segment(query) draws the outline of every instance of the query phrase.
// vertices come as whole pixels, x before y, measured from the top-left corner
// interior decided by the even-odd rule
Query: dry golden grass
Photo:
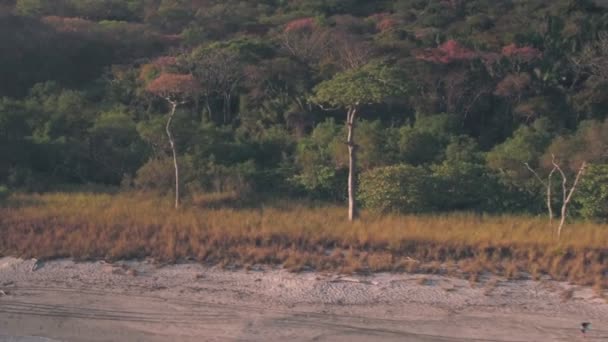
[[[603,286],[596,281],[608,272],[608,225],[579,222],[566,227],[561,240],[557,240],[544,218],[463,214],[413,216],[363,214],[362,220],[352,224],[346,221],[346,211],[343,207],[284,201],[247,207],[230,205],[236,199],[227,195],[200,196],[191,200],[178,212],[171,207],[171,199],[136,193],[108,194],[74,193],[54,193],[41,195],[15,194],[0,212],[0,254],[42,258],[72,257],[80,260],[104,258],[109,260],[150,257],[162,262],[189,260],[221,265],[244,266],[261,263],[285,266],[294,270],[310,269],[339,271],[347,273],[360,272],[399,271],[432,273],[455,272],[475,282],[484,271],[515,278],[527,273],[535,277],[545,274],[580,284]]]

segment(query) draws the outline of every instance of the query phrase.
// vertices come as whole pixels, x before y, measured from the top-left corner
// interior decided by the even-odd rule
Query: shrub
[[[309,196],[316,199],[325,199],[341,201],[347,198],[347,184],[348,170],[344,168],[338,168],[321,165],[312,165],[307,168],[307,172],[296,175],[289,180],[293,186],[304,191]]]
[[[413,213],[431,210],[432,196],[430,177],[428,171],[420,167],[416,167],[405,164],[393,166],[382,167],[371,170],[362,174],[360,181],[360,199],[365,207],[369,208],[375,211],[386,212],[392,212]]]
[[[442,153],[446,147],[450,142],[453,133],[459,130],[457,122],[453,115],[445,114],[438,114],[434,115],[417,117],[413,127],[408,125],[401,127],[400,131],[399,152],[402,159],[405,163],[416,165],[431,163],[442,159]]]
[[[319,198],[335,200],[341,200],[345,198],[346,182],[343,171],[345,162],[343,159],[345,153],[343,150],[345,146],[342,142],[344,135],[342,131],[343,127],[338,125],[332,118],[318,125],[313,131],[310,136],[301,140],[298,144],[295,157],[295,164],[298,169],[296,175],[290,178],[291,183],[297,188],[302,190],[306,193],[315,198]]]
[[[452,138],[445,151],[445,162],[432,166],[433,180],[438,190],[434,196],[434,207],[443,210],[466,210],[489,211],[498,211],[502,208],[497,202],[498,197],[502,200],[502,196],[498,196],[500,186],[492,173],[484,163],[483,157],[476,142],[472,138],[463,135]]]
[[[589,219],[600,219],[604,221],[608,221],[608,164],[598,164],[594,165],[590,165],[582,179],[578,192],[574,197],[579,210],[580,215]]]
[[[149,190],[158,191],[162,193],[168,193],[174,190],[175,182],[175,178],[173,160],[171,157],[166,157],[161,159],[151,159],[139,169],[133,182],[136,188],[143,190]],[[179,159],[180,173],[180,180],[181,184],[187,184],[191,182],[193,178],[192,165],[191,158],[184,157]]]
[[[202,185],[202,190],[220,193],[225,193],[229,192],[244,195],[248,194],[255,186],[255,179],[257,174],[256,165],[252,160],[232,165],[224,165],[216,163],[213,159],[203,164],[199,165],[197,172],[197,184]]]
[[[484,165],[465,161],[447,161],[441,164],[433,166],[433,179],[437,189],[433,199],[434,207],[443,210],[466,210],[489,211],[498,211],[502,208],[496,203],[496,198],[498,191],[498,183],[489,175],[491,174]]]

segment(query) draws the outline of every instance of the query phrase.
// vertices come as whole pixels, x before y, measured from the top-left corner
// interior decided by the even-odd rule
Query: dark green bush
[[[433,180],[436,190],[433,196],[433,207],[440,211],[454,211],[501,212],[514,210],[512,201],[520,204],[529,202],[515,189],[510,189],[502,184],[497,176],[487,169],[486,165],[465,161],[447,161],[441,164],[432,166]],[[516,210],[525,210],[520,207]]]
[[[369,208],[375,211],[384,212],[417,213],[432,210],[432,198],[433,192],[431,188],[431,178],[428,171],[421,167],[417,167],[405,164],[393,166],[382,167],[371,170],[362,174],[360,178],[360,193],[359,197],[365,207]]]
[[[170,156],[163,158],[155,158],[151,159],[138,170],[133,182],[137,189],[157,191],[163,193],[168,193],[174,191],[175,181],[175,172],[173,164],[173,160]],[[180,170],[180,180],[181,184],[187,184],[191,183],[194,177],[193,172],[192,162],[190,158],[180,158],[179,162]]]
[[[583,177],[578,192],[574,195],[575,201],[579,209],[580,215],[588,219],[600,219],[604,221],[608,220],[608,164],[598,164],[596,165],[590,165]]]

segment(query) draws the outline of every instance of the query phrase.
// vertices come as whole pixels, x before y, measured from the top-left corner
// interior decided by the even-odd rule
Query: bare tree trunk
[[[210,122],[213,122],[213,114],[211,106],[209,97],[207,96],[205,99],[206,104],[205,104],[208,114],[208,118]]]
[[[225,93],[224,95],[223,112],[223,123],[226,124],[227,124],[229,120],[230,110],[230,97],[229,93]]]
[[[552,162],[555,168],[560,172],[562,179],[562,196],[563,198],[561,210],[561,219],[557,231],[558,238],[560,238],[563,227],[566,219],[568,206],[571,201],[573,195],[579,182],[581,177],[586,169],[587,163],[583,162],[580,167],[571,188],[568,191],[567,182],[567,177],[565,173],[557,163],[555,160],[555,156],[553,156],[553,160]]]
[[[533,170],[527,162],[525,165],[536,177],[546,189],[546,204],[548,212],[549,220],[549,226],[553,228],[553,221],[554,217],[552,205],[552,177],[555,172],[558,169],[554,167],[547,177],[547,183],[539,176],[537,172]]]
[[[176,111],[177,106],[177,102],[169,100],[168,101],[171,105],[171,110],[166,126],[166,132],[169,139],[170,144],[172,152],[175,172],[175,209],[179,208],[180,200],[179,174],[179,168],[177,158],[177,154],[175,142],[173,136],[171,132],[171,124]]]
[[[349,221],[353,221],[358,218],[358,210],[355,198],[356,194],[356,151],[357,147],[354,141],[355,118],[357,111],[357,107],[353,107],[348,110],[347,118],[348,136],[347,142],[349,155],[349,166],[348,189]]]
[[[567,206],[565,203],[562,205],[561,212],[561,216],[560,223],[558,227],[557,232],[558,239],[561,238],[561,234],[563,227],[565,223],[567,212]]]
[[[547,205],[549,217],[549,221],[550,227],[553,227],[553,217],[554,219],[552,204],[552,177],[554,173],[557,169],[553,168],[549,175],[547,179]]]

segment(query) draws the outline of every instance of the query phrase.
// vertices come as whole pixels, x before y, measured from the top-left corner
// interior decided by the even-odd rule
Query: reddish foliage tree
[[[390,31],[396,28],[398,24],[398,21],[393,18],[388,17],[379,21],[376,25],[376,29],[382,33]]]
[[[169,72],[170,68],[177,65],[177,58],[169,56],[162,56],[153,60],[149,63],[145,64],[141,66],[140,71],[139,78],[147,83],[148,81],[155,80],[158,75],[160,74]]]
[[[506,76],[503,80],[498,83],[494,92],[495,95],[503,97],[520,97],[521,95],[530,84],[531,80],[530,76],[524,73],[522,74],[510,74]]]
[[[177,152],[175,142],[171,130],[171,125],[177,106],[186,102],[188,98],[198,92],[198,84],[192,75],[164,73],[148,84],[147,91],[166,100],[172,106],[166,126],[166,132],[169,139],[173,157],[175,173],[175,209],[179,207],[180,202],[179,171],[179,167],[177,159]]]
[[[506,57],[511,58],[517,59],[523,62],[530,62],[536,59],[540,59],[542,56],[542,52],[535,48],[529,46],[519,47],[514,43],[513,43],[502,48],[502,55]]]
[[[388,17],[390,17],[390,13],[386,12],[381,12],[379,13],[375,13],[369,16],[368,19],[374,21],[374,22],[378,22]]]
[[[317,27],[314,18],[302,18],[294,20],[290,22],[285,26],[284,31],[284,32],[301,31],[305,30],[310,31]]]
[[[171,104],[175,103],[177,105],[184,103],[185,99],[186,99],[197,91],[198,85],[195,79],[192,75],[164,73],[148,84],[147,89],[149,92],[165,99]]]
[[[454,40],[448,40],[437,48],[426,49],[416,55],[417,59],[440,64],[449,64],[454,62],[470,60],[480,57],[478,53],[463,46]]]
[[[495,77],[501,73],[501,69],[499,63],[503,57],[500,53],[492,52],[485,52],[480,54],[481,60],[485,66],[487,71],[491,76]]]
[[[167,67],[174,66],[177,64],[177,59],[176,57],[168,56],[162,56],[155,59],[151,62],[151,64],[163,70],[167,68]]]

